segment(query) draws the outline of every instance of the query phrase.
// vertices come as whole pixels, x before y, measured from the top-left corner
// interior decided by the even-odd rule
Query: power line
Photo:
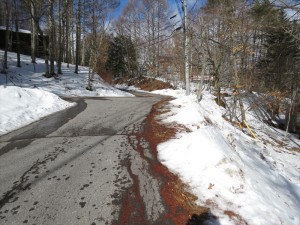
[[[179,0],[175,0],[177,6],[178,12],[181,18],[181,21],[183,21],[183,16],[182,15],[183,9],[181,8],[180,7]],[[180,4],[181,3],[183,2],[180,2]],[[181,5],[182,5],[183,4],[181,4]]]
[[[151,41],[147,41],[144,42],[137,45],[136,46],[136,47],[140,47],[146,44],[150,44],[148,43],[150,42],[151,44],[148,46],[152,46],[158,43],[163,42],[172,38],[176,35],[178,35],[173,33],[182,29],[182,27],[179,27],[177,28],[174,30],[173,31],[170,35],[160,35],[160,36],[150,40]],[[165,39],[159,40],[159,42],[152,43],[152,42],[156,41],[158,39],[162,37],[166,37]]]

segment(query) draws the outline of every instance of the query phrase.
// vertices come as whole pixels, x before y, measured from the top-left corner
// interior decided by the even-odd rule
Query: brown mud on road
[[[157,116],[166,111],[165,107],[167,103],[171,98],[167,98],[154,105],[150,113],[143,123],[141,129],[132,129],[135,131],[131,134],[135,136],[135,142],[129,139],[132,137],[128,134],[128,142],[132,144],[133,149],[139,153],[143,159],[147,161],[149,165],[148,172],[159,181],[159,193],[161,197],[164,210],[161,210],[159,217],[150,221],[148,216],[147,218],[147,208],[142,196],[138,176],[133,174],[130,167],[131,165],[129,161],[125,162],[128,171],[133,181],[133,185],[123,193],[122,203],[118,224],[137,224],[142,225],[152,224],[173,225],[196,224],[203,224],[203,222],[211,217],[208,207],[200,207],[195,204],[196,197],[186,191],[186,187],[177,176],[173,174],[163,165],[159,162],[157,154],[157,145],[174,137],[178,129],[185,129],[179,126],[168,127],[157,121]],[[146,141],[148,145],[149,152],[145,152],[143,144]]]

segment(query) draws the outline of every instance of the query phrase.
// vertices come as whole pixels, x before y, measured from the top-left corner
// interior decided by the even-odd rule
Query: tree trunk
[[[50,77],[49,72],[49,62],[48,55],[47,46],[47,42],[46,38],[43,33],[43,32],[40,27],[38,23],[39,22],[35,20],[35,23],[37,27],[37,29],[39,33],[42,38],[43,42],[43,47],[45,62],[45,74],[44,76],[48,78]]]
[[[5,49],[4,54],[3,65],[1,73],[6,74],[7,74],[8,64],[7,59],[8,61],[8,56],[9,40],[9,13],[10,15],[8,1],[6,0],[5,3],[5,19],[6,23],[5,40]]]
[[[59,22],[58,37],[58,47],[59,45],[58,51],[58,55],[57,68],[57,72],[58,74],[62,74],[61,65],[62,67],[63,50],[62,40],[63,38],[62,25],[62,21],[61,4],[61,0],[59,0],[58,3],[58,18]]]
[[[34,3],[32,0],[30,4],[31,16],[32,16],[31,21],[31,62],[35,64],[36,62],[36,46],[37,46],[36,42],[37,38],[36,39],[37,35],[37,31],[35,23],[33,18],[36,17],[34,7]]]
[[[291,99],[291,103],[288,114],[288,116],[287,114],[288,118],[286,118],[286,124],[285,139],[287,136],[287,132],[288,134],[291,118],[292,112],[295,110],[293,110],[297,94],[298,90],[298,86],[296,89],[296,91],[295,89],[292,93]]]
[[[44,35],[39,23],[39,19],[40,19],[37,15],[35,6],[36,2],[32,0],[31,3],[31,18],[33,22],[33,27],[35,27],[37,29],[38,33],[42,39],[43,45],[43,49],[45,61],[45,72],[44,76],[47,77],[49,77],[49,64],[48,57],[47,42],[46,37]]]
[[[55,52],[54,39],[54,25],[53,12],[53,8],[54,0],[49,0],[48,13],[48,17],[49,35],[48,33],[49,39],[49,50],[50,68],[50,74],[48,75],[52,76],[55,75],[54,66],[54,56]]]
[[[190,79],[189,62],[189,37],[187,33],[187,26],[188,28],[187,20],[188,22],[187,13],[187,0],[184,0],[183,4],[184,12],[184,37],[185,41],[184,46],[185,54],[184,52],[185,64],[185,81],[186,91],[186,95],[190,95]]]
[[[65,42],[65,61],[67,64],[68,69],[69,67],[71,53],[70,42],[70,18],[72,9],[72,5],[71,5],[69,0],[64,0],[64,5],[63,7],[64,13],[63,17],[65,22],[65,26],[63,25],[65,32],[64,36]]]
[[[84,34],[85,31],[83,29],[82,34],[83,32],[83,37],[81,43],[81,63],[79,64],[84,65],[85,65],[85,58],[86,44],[86,39],[85,41],[86,36]]]
[[[17,44],[16,42],[17,46],[17,67],[21,67],[20,56],[20,43],[19,28],[18,13],[17,4],[16,0],[14,0],[15,12],[14,10],[15,16],[15,24],[16,34]]]
[[[245,110],[244,107],[240,91],[240,84],[237,65],[236,55],[234,55],[233,58],[233,62],[234,72],[236,83],[236,96],[239,102],[239,104],[241,115],[241,121],[243,124],[246,120]]]
[[[78,69],[80,58],[80,47],[81,31],[81,0],[78,0],[77,14],[76,29],[76,44],[75,61],[75,69],[76,70],[73,72],[78,74]]]
[[[158,12],[157,21],[157,72],[156,76],[159,77],[160,75],[160,8],[159,3],[156,4],[158,4],[157,8]]]
[[[19,29],[19,22],[17,18],[16,19],[15,21],[16,31],[17,47],[17,67],[21,67],[20,56],[20,44]]]
[[[203,84],[205,72],[206,66],[206,57],[204,51],[202,51],[203,55],[203,62],[201,72],[201,79],[198,85],[197,92],[197,100],[200,102],[202,99]]]

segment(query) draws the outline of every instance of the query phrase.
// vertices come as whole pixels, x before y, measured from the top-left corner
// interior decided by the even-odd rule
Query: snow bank
[[[267,126],[256,126],[263,129],[255,130],[258,138],[254,139],[243,131],[224,120],[222,116],[223,110],[217,106],[212,95],[206,93],[199,105],[194,95],[185,96],[183,91],[170,91],[163,90],[155,93],[171,95],[178,98],[171,102],[172,109],[165,117],[164,123],[176,122],[190,128],[193,132],[179,134],[176,139],[163,143],[158,146],[159,159],[172,171],[180,176],[182,180],[189,184],[191,191],[198,197],[197,204],[209,206],[214,214],[218,216],[220,224],[240,224],[259,225],[300,224],[300,154],[290,150],[300,146],[299,140],[290,136],[288,141],[284,139],[283,133]],[[257,125],[262,122],[252,117],[250,121]],[[281,143],[280,145],[274,139]]]
[[[25,88],[16,87],[10,86],[0,86],[0,127],[0,135],[2,135],[16,129],[31,123],[45,116],[58,111],[65,109],[74,105],[76,103],[70,103],[65,101],[61,99],[56,95],[42,90]]]

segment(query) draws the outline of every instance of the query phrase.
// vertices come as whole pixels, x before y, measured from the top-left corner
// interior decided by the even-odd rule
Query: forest
[[[271,96],[272,100],[267,103],[274,116],[280,111],[280,102],[287,97],[293,106],[299,103],[300,67],[300,5],[299,1],[277,0],[214,0],[200,1],[178,0],[174,1],[160,0],[128,0],[120,15],[114,15],[120,4],[119,0],[2,0],[0,7],[0,25],[5,32],[3,40],[5,53],[2,62],[1,73],[7,73],[7,53],[14,44],[20,61],[19,49],[25,47],[20,45],[20,29],[30,30],[30,50],[33,64],[38,52],[42,52],[42,56],[45,60],[45,77],[52,77],[62,73],[61,68],[62,62],[76,64],[74,73],[78,73],[78,65],[88,66],[90,70],[90,81],[96,73],[107,79],[147,76],[163,79],[168,82],[181,85],[186,89],[186,94],[190,95],[190,82],[197,80],[199,101],[205,83],[209,83],[216,94],[218,105],[226,104],[221,89],[228,88],[233,89],[235,106],[241,111],[241,121],[245,120],[243,98],[250,92],[264,93],[267,97]],[[13,31],[15,38],[11,39]],[[86,88],[92,89],[92,85]]]

